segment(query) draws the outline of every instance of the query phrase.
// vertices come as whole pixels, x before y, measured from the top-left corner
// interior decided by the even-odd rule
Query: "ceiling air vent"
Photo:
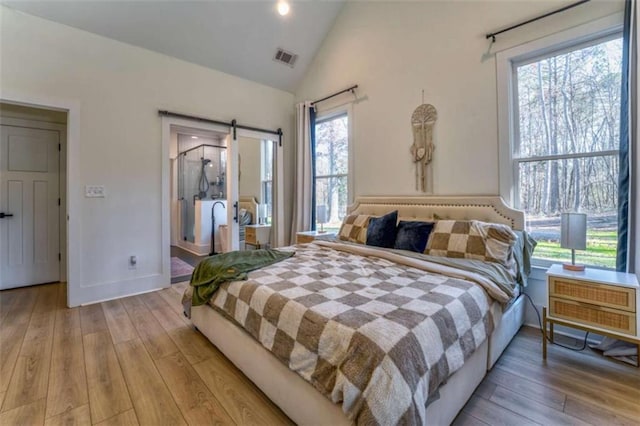
[[[275,55],[274,59],[275,61],[283,63],[291,67],[293,67],[299,55],[288,52],[280,48],[278,48]]]

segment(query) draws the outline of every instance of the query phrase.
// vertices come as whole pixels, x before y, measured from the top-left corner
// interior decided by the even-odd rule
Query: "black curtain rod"
[[[591,0],[582,0],[577,2],[570,4],[561,8],[522,22],[501,30],[496,32],[486,34],[486,39],[492,39],[492,42],[495,42],[495,37],[500,34],[504,33],[528,24],[542,19],[555,14],[560,13],[580,5],[588,2]]]
[[[158,112],[160,116],[164,116],[184,119],[213,124],[221,125],[231,127],[233,128],[233,136],[236,140],[236,129],[240,129],[261,132],[277,135],[279,136],[279,145],[282,146],[282,139],[283,133],[281,128],[274,130],[265,129],[254,127],[237,124],[235,119],[230,122],[226,122],[200,117],[163,110],[159,110]]]
[[[312,106],[316,104],[334,97],[339,95],[343,93],[351,91],[352,93],[357,87],[358,89],[358,85],[354,85],[348,88],[332,94],[328,96],[318,100],[316,100],[312,102],[311,103]]]

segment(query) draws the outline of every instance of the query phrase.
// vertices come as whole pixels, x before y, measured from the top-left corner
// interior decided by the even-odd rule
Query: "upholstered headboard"
[[[505,224],[516,230],[524,230],[525,220],[524,212],[512,208],[506,205],[502,198],[498,196],[434,196],[406,197],[358,197],[352,205],[348,207],[348,214],[367,214],[379,216],[398,209],[398,217],[403,220],[431,220],[435,218],[448,219],[469,220],[473,219],[488,222]]]
[[[252,224],[257,223],[258,216],[257,215],[258,203],[255,197],[249,196],[239,196],[239,209],[245,209],[252,214]]]

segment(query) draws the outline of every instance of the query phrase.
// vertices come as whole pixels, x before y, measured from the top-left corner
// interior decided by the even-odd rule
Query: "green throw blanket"
[[[207,303],[221,284],[229,281],[246,280],[248,272],[279,262],[293,256],[295,252],[288,252],[271,249],[259,249],[261,250],[239,251],[229,252],[209,257],[199,263],[192,274],[190,284],[193,288],[192,302],[192,306],[198,306]]]

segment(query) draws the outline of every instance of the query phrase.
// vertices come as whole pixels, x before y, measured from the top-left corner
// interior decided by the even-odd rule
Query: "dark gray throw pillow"
[[[397,227],[397,235],[393,249],[398,249],[407,250],[420,253],[424,253],[428,240],[429,236],[434,226],[434,222],[408,221],[400,221]]]
[[[396,228],[398,211],[397,210],[383,216],[375,218],[375,217],[370,218],[367,230],[366,245],[375,246],[387,248],[393,248],[396,239],[397,227]]]

